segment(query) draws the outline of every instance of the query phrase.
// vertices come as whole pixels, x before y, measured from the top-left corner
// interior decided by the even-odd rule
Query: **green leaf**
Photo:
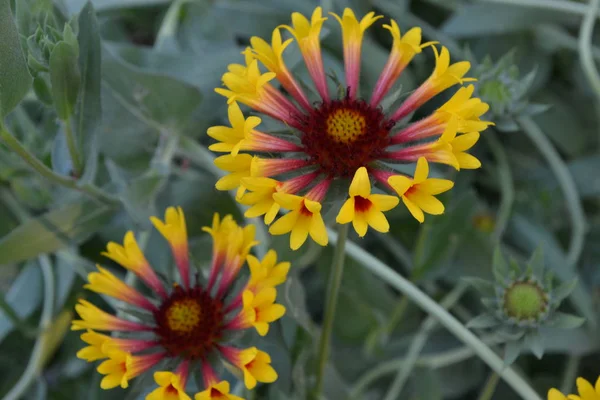
[[[38,265],[34,262],[29,262],[12,284],[5,295],[5,299],[20,318],[24,319],[33,313],[40,303],[42,296],[42,281],[40,271]],[[0,343],[4,338],[14,328],[13,324],[7,316],[0,312]]]
[[[52,93],[54,102],[58,116],[61,120],[65,121],[69,119],[73,113],[78,96],[81,79],[78,63],[78,55],[76,49],[66,42],[59,42],[52,51],[50,58],[50,75],[52,86]]]
[[[583,318],[573,315],[560,312],[555,312],[552,316],[547,322],[547,326],[564,329],[572,329],[577,328],[584,324],[586,320]]]
[[[471,320],[467,323],[467,327],[471,329],[485,329],[494,327],[500,324],[499,322],[493,315],[484,314],[476,317]]]
[[[544,267],[544,260],[543,247],[541,246],[535,250],[527,264],[528,269],[530,268],[533,273],[533,275],[539,279],[543,279]]]
[[[28,260],[43,253],[50,253],[66,247],[75,243],[80,243],[107,223],[116,210],[88,200],[82,200],[75,203],[62,205],[62,207],[35,218],[26,221],[0,240],[0,265]]]
[[[110,50],[106,50],[103,60],[103,78],[117,99],[140,118],[154,122],[158,128],[167,132],[181,133],[185,125],[189,123],[192,114],[201,102],[202,97],[198,89],[183,82],[167,76],[148,72],[127,64],[115,56]]]
[[[488,280],[476,277],[467,277],[462,280],[466,282],[475,288],[481,294],[485,296],[493,296],[495,293],[495,287],[494,283]]]
[[[93,181],[95,173],[95,165],[97,161],[97,154],[96,135],[102,119],[101,94],[101,46],[97,20],[92,3],[88,2],[83,9],[78,17],[79,29],[77,38],[79,46],[79,69],[81,73],[81,83],[74,118],[75,131],[83,145],[84,158],[87,163],[81,181]]]
[[[500,246],[497,246],[494,252],[493,259],[493,271],[495,278],[498,282],[503,282],[507,279],[509,271],[508,265],[502,253]]]
[[[0,119],[2,119],[19,103],[29,90],[31,85],[32,79],[28,71],[26,62],[22,51],[18,32],[12,16],[10,5],[10,0],[0,0],[0,109]]]

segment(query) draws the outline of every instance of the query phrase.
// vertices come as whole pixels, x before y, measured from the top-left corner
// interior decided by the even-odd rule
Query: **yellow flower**
[[[390,20],[390,25],[385,24],[382,26],[391,33],[393,40],[390,57],[398,60],[397,62],[399,66],[406,66],[413,59],[415,55],[421,53],[422,49],[435,43],[436,42],[429,42],[421,44],[422,35],[421,28],[417,27],[412,28],[402,35],[399,26],[395,20]]]
[[[243,310],[241,310],[243,323],[247,326],[253,326],[261,336],[265,336],[269,330],[269,324],[279,319],[284,315],[286,310],[284,306],[279,304],[275,304],[277,293],[276,289],[272,287],[266,287],[256,294],[249,290],[243,291]]]
[[[431,86],[430,90],[435,93],[439,93],[456,84],[461,84],[470,81],[475,81],[475,78],[464,78],[464,75],[470,70],[470,62],[465,61],[458,62],[450,65],[450,55],[448,49],[443,45],[440,53],[438,53],[437,48],[433,45],[436,61],[436,65],[432,74],[428,80]]]
[[[226,381],[222,381],[211,385],[205,390],[195,395],[194,400],[244,400],[243,398],[230,394],[230,383]]]
[[[366,167],[361,167],[356,172],[349,188],[349,193],[350,197],[344,204],[337,215],[336,222],[340,224],[346,224],[352,222],[355,230],[360,237],[364,237],[367,231],[369,226],[380,232],[389,232],[389,224],[383,212],[391,210],[398,205],[399,201],[398,197],[388,195],[376,194],[371,194],[371,185]]]
[[[458,123],[454,116],[448,123],[445,131],[439,140],[442,142],[447,143],[451,146],[453,154],[459,167],[458,169],[476,169],[480,167],[481,163],[477,158],[470,154],[466,153],[466,151],[472,148],[479,139],[480,135],[478,132],[472,132],[456,136]]]
[[[275,28],[272,33],[271,45],[263,39],[254,35],[250,40],[252,47],[252,54],[270,71],[276,74],[278,79],[282,73],[286,74],[287,70],[282,55],[287,46],[293,42],[293,39],[289,39],[283,42],[279,28]]]
[[[271,287],[275,287],[285,282],[291,265],[289,262],[283,262],[277,263],[277,253],[273,250],[269,250],[261,262],[254,255],[248,255],[246,259],[250,270],[251,276],[248,285],[248,289],[256,293],[257,292],[264,288]]]
[[[97,371],[101,374],[106,376],[102,379],[100,384],[101,388],[105,390],[114,388],[118,386],[122,388],[127,388],[128,386],[129,376],[127,366],[127,359],[131,356],[127,353],[120,351],[113,351],[108,354],[109,359],[103,362],[97,367]]]
[[[253,157],[248,154],[239,154],[235,156],[231,155],[226,155],[218,157],[213,161],[218,168],[231,173],[219,179],[216,184],[216,189],[224,191],[238,189],[237,194],[238,198],[242,196],[246,190],[245,187],[241,186],[241,182],[243,178],[251,176],[251,165]]]
[[[281,207],[273,198],[273,194],[277,192],[278,187],[280,184],[277,180],[264,177],[247,177],[242,179],[241,183],[249,192],[244,194],[238,201],[242,204],[252,206],[244,213],[245,217],[250,218],[258,217],[264,214],[264,221],[267,225],[271,224],[274,219],[277,215]]]
[[[138,274],[145,272],[148,265],[148,263],[137,243],[136,239],[132,231],[128,231],[125,236],[123,246],[114,242],[109,242],[107,246],[107,251],[100,253],[103,255],[111,259],[125,268]]]
[[[441,122],[448,122],[455,115],[458,119],[458,124],[457,131],[462,133],[467,132],[481,132],[494,123],[486,121],[481,121],[480,117],[486,113],[489,109],[489,105],[483,102],[478,98],[472,98],[475,86],[471,84],[465,87],[461,87],[448,101],[434,112],[434,117]]]
[[[262,74],[258,67],[258,61],[254,59],[250,52],[246,52],[246,65],[236,64],[229,65],[228,72],[223,75],[222,80],[227,89],[217,88],[214,91],[228,98],[228,104],[238,101],[242,103],[250,106],[258,104],[263,100],[265,88],[268,82],[275,78],[276,74],[272,72]]]
[[[282,235],[291,232],[290,239],[290,247],[294,250],[300,248],[307,238],[309,234],[314,241],[323,246],[327,246],[328,238],[326,228],[321,213],[322,206],[319,202],[300,196],[284,193],[275,193],[273,196],[276,202],[285,208],[291,211],[273,223],[268,231],[274,235]]]
[[[154,380],[159,386],[159,387],[147,395],[145,400],[192,400],[185,392],[185,382],[182,382],[180,376],[171,372],[164,371],[154,372]]]
[[[261,118],[254,116],[249,116],[246,120],[239,106],[236,102],[232,102],[228,108],[228,117],[232,127],[222,126],[215,126],[208,129],[207,134],[220,142],[209,146],[210,150],[218,152],[231,152],[232,156],[236,156],[241,149],[248,150],[252,150],[251,146],[252,138],[252,132],[261,122]]]
[[[453,182],[445,179],[428,178],[429,172],[428,164],[426,159],[421,156],[417,162],[414,178],[398,175],[390,176],[387,183],[395,190],[411,213],[420,223],[424,222],[424,212],[429,214],[438,215],[444,213],[444,205],[437,199],[433,196],[449,190],[454,186]]]
[[[89,284],[84,285],[84,288],[88,289],[97,293],[105,294],[125,302],[150,310],[155,310],[156,308],[147,298],[137,291],[123,282],[107,270],[97,265],[98,272],[92,272],[88,274],[88,278]]]
[[[586,380],[582,378],[578,378],[576,382],[579,395],[569,394],[571,395],[565,395],[561,393],[561,392],[554,388],[550,389],[548,393],[548,400],[600,400],[600,377],[596,380],[595,388],[591,383]]]
[[[184,213],[182,207],[169,207],[165,212],[164,222],[156,217],[151,217],[150,220],[155,227],[169,243],[179,271],[183,284],[186,289],[190,287],[189,266],[189,256],[187,231]]]
[[[256,346],[242,351],[239,353],[239,362],[238,366],[243,372],[245,385],[249,389],[256,387],[257,382],[271,383],[277,380],[278,375],[271,365],[271,357],[266,353],[257,349]]]
[[[331,13],[338,21],[341,26],[343,35],[343,46],[346,76],[346,86],[349,87],[349,94],[352,99],[356,95],[360,76],[361,56],[361,49],[364,32],[376,21],[383,16],[375,16],[375,12],[370,12],[362,18],[359,22],[354,13],[350,8],[345,8],[342,17],[334,13]]]
[[[90,345],[78,351],[76,355],[77,357],[86,361],[91,362],[98,360],[103,359],[108,357],[102,349],[105,342],[111,339],[109,336],[97,333],[92,330],[88,329],[86,333],[84,333],[80,336],[83,341]]]

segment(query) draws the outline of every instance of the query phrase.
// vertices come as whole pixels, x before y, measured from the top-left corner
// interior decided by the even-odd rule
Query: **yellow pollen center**
[[[181,332],[189,332],[196,328],[199,325],[201,317],[201,307],[194,299],[184,299],[175,302],[170,306],[166,313],[166,317],[169,328],[174,331]]]
[[[361,113],[350,109],[341,108],[336,110],[327,117],[326,126],[327,134],[333,138],[338,142],[343,143],[351,143],[366,132],[366,119]]]

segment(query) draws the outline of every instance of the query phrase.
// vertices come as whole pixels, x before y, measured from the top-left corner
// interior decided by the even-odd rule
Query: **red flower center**
[[[160,343],[172,357],[181,357],[191,360],[203,358],[213,349],[215,344],[222,337],[223,325],[225,315],[222,302],[213,298],[200,285],[186,291],[178,285],[154,314],[156,325],[155,332],[160,339]]]
[[[388,120],[380,109],[372,107],[363,100],[346,98],[341,100],[334,100],[314,109],[302,119],[302,142],[305,151],[310,157],[314,163],[318,165],[323,173],[335,177],[352,177],[357,169],[381,157],[389,143],[388,135],[394,123]]]
[[[368,199],[361,196],[356,196],[354,197],[355,207],[355,211],[358,212],[365,212],[369,210],[372,204],[372,202]]]

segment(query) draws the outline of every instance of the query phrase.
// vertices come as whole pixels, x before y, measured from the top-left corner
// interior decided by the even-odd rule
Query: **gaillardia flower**
[[[228,173],[216,185],[219,190],[237,189],[238,201],[250,207],[245,215],[255,217],[264,215],[265,223],[271,224],[270,233],[277,235],[290,233],[290,244],[293,249],[299,248],[308,236],[321,245],[329,243],[323,218],[326,208],[337,207],[337,223],[351,223],[359,235],[364,236],[369,226],[379,232],[388,232],[389,224],[383,212],[388,211],[400,203],[398,197],[371,193],[372,184],[399,197],[415,218],[423,223],[424,213],[441,214],[445,206],[433,196],[450,189],[453,182],[427,178],[428,162],[447,164],[457,169],[474,169],[481,165],[476,158],[466,153],[479,138],[479,133],[492,123],[479,120],[489,106],[473,96],[473,85],[462,87],[430,116],[414,122],[406,122],[418,108],[445,89],[474,80],[465,76],[471,65],[466,61],[450,64],[450,54],[446,47],[437,48],[433,42],[422,43],[420,28],[412,28],[402,35],[398,24],[393,20],[382,26],[392,34],[392,49],[379,77],[369,96],[362,97],[367,88],[360,87],[361,49],[365,32],[382,18],[372,11],[359,20],[349,8],[341,15],[331,14],[338,21],[342,31],[345,74],[345,85],[335,88],[333,79],[328,80],[321,52],[320,32],[327,19],[319,6],[309,19],[299,13],[292,13],[292,24],[275,28],[270,42],[258,37],[252,37],[243,64],[231,64],[222,78],[225,87],[215,91],[228,99],[230,126],[210,127],[207,134],[219,142],[209,146],[212,151],[230,153],[216,158],[215,164]],[[387,107],[399,97],[394,86],[402,72],[416,55],[429,47],[433,49],[436,65],[429,78],[397,107]],[[308,84],[297,80],[285,64],[283,53],[294,41],[298,46],[315,91],[307,91]],[[283,126],[276,134],[261,129],[262,118],[256,115],[244,116],[240,103]],[[414,179],[395,170],[394,164],[418,163]],[[345,186],[346,199],[333,199],[339,185]],[[280,209],[290,211],[275,222]],[[286,39],[282,37],[282,31],[290,36]]]
[[[277,261],[277,254],[271,249],[261,261],[249,253],[256,244],[254,226],[239,227],[229,214],[222,219],[216,213],[212,226],[204,228],[213,238],[213,251],[210,269],[206,279],[190,267],[186,224],[182,208],[167,208],[164,221],[157,218],[151,218],[154,225],[169,243],[180,278],[173,282],[155,272],[140,249],[132,232],[126,233],[123,245],[111,242],[103,254],[135,274],[148,288],[146,295],[122,281],[106,269],[98,267],[98,272],[89,273],[86,288],[94,292],[110,296],[126,304],[117,316],[105,312],[88,301],[81,300],[75,308],[81,319],[73,321],[72,330],[86,330],[80,337],[88,346],[79,351],[77,356],[90,362],[103,360],[96,370],[105,376],[100,383],[103,390],[120,386],[127,389],[130,379],[154,369],[154,380],[159,387],[146,396],[146,400],[192,400],[185,392],[187,378],[194,368],[200,369],[206,389],[195,395],[195,400],[241,400],[230,392],[230,383],[219,378],[214,365],[220,360],[237,368],[249,390],[260,382],[270,383],[278,378],[268,354],[254,347],[238,349],[232,342],[238,331],[254,328],[262,337],[268,333],[269,324],[284,316],[285,308],[276,302],[277,292],[275,287],[285,282],[290,263]],[[247,282],[238,279],[246,260],[249,266]],[[101,334],[96,331],[113,331],[112,335]]]
[[[548,393],[547,400],[596,400],[600,399],[600,376],[596,382],[594,386],[588,381],[583,378],[578,378],[576,382],[579,395],[572,394],[566,395],[563,394],[558,390],[554,388],[550,389]]]

